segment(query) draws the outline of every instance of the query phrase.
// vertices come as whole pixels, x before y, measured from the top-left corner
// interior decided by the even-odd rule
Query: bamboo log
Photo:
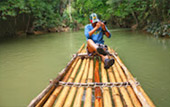
[[[102,107],[103,105],[102,100],[102,96],[101,89],[98,87],[96,87],[95,90],[95,107]],[[95,82],[99,83],[100,82],[99,71],[99,60],[97,56],[96,60],[95,69],[95,75],[94,73],[95,77],[94,80],[95,78]]]
[[[151,107],[155,107],[155,106],[149,97],[145,92],[141,86],[139,84],[137,87],[138,89],[146,99],[146,100],[150,106]],[[128,70],[127,68],[127,70],[129,74],[129,75],[134,82],[136,83],[136,81],[133,76]],[[117,56],[117,60],[119,60],[123,66],[125,66],[123,62],[122,61],[119,56]]]
[[[47,92],[52,88],[53,84],[49,84],[37,97],[32,100],[28,106],[29,107],[35,107],[40,100],[47,94],[45,93],[49,93]]]
[[[69,86],[65,86],[61,93],[60,94],[60,95],[55,105],[55,107],[62,107],[64,103],[64,102],[69,90],[70,90],[70,87]],[[76,74],[78,70],[82,60],[80,58],[75,67],[76,68],[74,68],[72,73],[67,82],[72,82],[73,81]]]
[[[85,45],[84,42],[80,48],[77,53],[81,53]]]
[[[40,100],[36,106],[37,107],[42,107],[42,106],[49,97],[53,90],[54,90],[55,86],[52,86],[52,87],[44,97]]]
[[[86,49],[84,49],[83,48],[82,53],[86,53]]]
[[[143,90],[141,86],[139,85],[137,86],[135,85],[136,81],[129,71],[123,63],[119,57],[120,56],[117,56],[113,54],[113,55],[117,61],[118,63],[124,71],[128,79],[131,84],[133,89],[138,97],[143,106],[147,107],[151,106],[149,107],[155,107],[155,106],[151,100],[144,91],[141,90]],[[114,50],[112,52],[115,50],[111,49]]]
[[[138,89],[143,95],[146,99],[146,100],[150,106],[151,107],[155,107],[155,106],[149,97],[145,92],[141,86],[140,85],[136,87],[138,88]]]
[[[71,60],[63,70],[58,74],[57,78],[52,81],[39,95],[32,100],[28,106],[29,107],[35,107],[38,103],[48,92],[54,85],[55,84],[60,80],[61,80],[61,79],[68,70],[73,63],[75,61],[76,57],[73,57]]]
[[[74,98],[75,92],[76,94],[77,87],[72,87],[65,101],[65,103],[63,107],[71,107],[72,102]],[[80,70],[74,82],[75,83],[79,83],[80,80],[84,71],[86,62],[86,59],[84,59]]]
[[[63,87],[64,86],[58,86],[53,92],[52,94],[44,105],[44,107],[52,107],[52,106],[54,103],[56,99]],[[74,63],[73,63],[68,72],[62,80],[64,82],[66,82],[68,79],[70,75],[77,63],[78,62],[78,58],[77,57]]]
[[[124,101],[124,105],[128,107],[133,107],[133,105],[131,101],[130,96],[128,94],[127,89],[126,91],[125,87],[120,87],[119,90],[120,88],[120,92],[122,96]],[[116,67],[114,63],[113,68],[114,74],[117,82],[122,82],[122,81]]]
[[[112,95],[115,107],[123,107],[123,103],[122,103],[119,91],[117,87],[112,87],[111,92],[112,90]],[[110,82],[116,82],[113,72],[113,70],[111,66],[108,70],[108,73]]]
[[[107,87],[103,87],[103,95],[104,107],[112,107],[112,103],[111,98],[109,91],[109,88]],[[102,81],[103,83],[107,83],[108,82],[106,70],[104,68],[104,64],[102,61],[101,65],[101,69]]]
[[[128,86],[126,87],[128,91],[132,101],[135,107],[141,107],[142,106],[136,95],[131,86]],[[128,82],[128,81],[124,73],[118,64],[116,60],[115,63],[115,67],[116,65],[118,72],[119,70],[120,77],[122,78],[123,82]]]
[[[68,70],[75,60],[76,58],[76,56],[71,59],[71,60],[63,70],[58,74],[57,78],[52,81],[38,96],[32,100],[28,106],[29,107],[34,107],[39,103],[37,102],[41,102],[38,104],[44,103],[44,101],[46,101],[50,94],[48,94],[50,89],[53,89],[54,84],[58,83],[59,80],[61,80]],[[83,49],[85,45],[86,44],[83,44],[77,53],[80,53]]]
[[[82,101],[81,100],[83,96],[84,91],[84,87],[79,87],[81,88],[78,88],[74,102],[73,107],[81,107],[81,103]],[[85,70],[83,76],[81,80],[81,83],[85,83],[86,82],[87,74],[88,76],[89,66],[89,59],[87,59],[87,64],[86,62]]]
[[[53,92],[52,94],[44,105],[46,107],[51,107],[54,103],[57,97],[61,90],[62,90],[63,86],[58,86]],[[64,77],[64,79],[62,81],[66,82],[72,71],[72,70],[77,62],[78,59],[75,55],[70,62],[72,63],[70,63],[66,66],[65,71],[67,70],[68,72]],[[79,54],[79,52],[80,54],[83,49],[85,45],[84,43],[80,48],[77,53]],[[73,65],[73,58],[75,61]],[[60,72],[59,76],[61,74]],[[68,70],[69,69],[71,70]]]
[[[86,90],[86,94],[85,99],[84,107],[91,107],[92,105],[92,88],[88,87]],[[87,83],[92,83],[93,81],[93,59],[91,59],[90,62],[90,66],[89,70]]]

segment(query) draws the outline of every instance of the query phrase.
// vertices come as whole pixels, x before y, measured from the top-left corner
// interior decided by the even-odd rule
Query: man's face
[[[95,27],[97,23],[97,22],[91,24],[93,25],[91,26]]]

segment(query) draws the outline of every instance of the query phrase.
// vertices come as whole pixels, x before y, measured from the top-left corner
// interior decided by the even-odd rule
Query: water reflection
[[[160,44],[158,45],[164,47],[162,48],[166,50],[170,45],[170,39],[168,38],[162,38],[158,37],[160,38],[155,38],[154,36],[148,35],[147,38],[149,41],[152,41],[158,44]]]

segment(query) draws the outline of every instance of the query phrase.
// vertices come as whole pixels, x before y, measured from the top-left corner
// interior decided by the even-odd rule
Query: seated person
[[[108,54],[109,54],[107,50],[108,50],[106,45],[104,45],[103,35],[107,35],[105,36],[109,38],[111,37],[111,35],[107,28],[105,24],[99,20],[96,13],[92,13],[90,16],[90,20],[91,24],[86,25],[85,28],[85,34],[87,42],[87,49],[88,53],[93,54],[91,53],[95,53],[99,55],[100,57],[101,55],[102,60],[104,63],[104,68],[107,69],[113,65],[114,63],[114,59],[110,59],[108,58]]]

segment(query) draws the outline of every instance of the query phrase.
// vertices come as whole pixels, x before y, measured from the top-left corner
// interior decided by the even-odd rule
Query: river
[[[77,32],[54,33],[48,34],[31,36],[27,37],[11,39],[0,41],[0,94],[1,92],[0,101],[0,107],[9,106],[27,106],[32,99],[36,96],[49,84],[49,80],[55,78],[59,72],[63,69],[71,58],[74,53],[79,49],[82,44],[86,42],[85,37],[83,31],[79,31]],[[118,54],[121,58],[127,67],[140,83],[146,92],[154,102],[156,106],[161,107],[166,107],[170,106],[169,102],[170,98],[170,84],[169,86],[170,78],[170,39],[156,38],[150,35],[141,32],[118,29],[114,29],[109,31],[112,33],[112,37],[109,39],[105,37],[105,43],[116,50]]]

